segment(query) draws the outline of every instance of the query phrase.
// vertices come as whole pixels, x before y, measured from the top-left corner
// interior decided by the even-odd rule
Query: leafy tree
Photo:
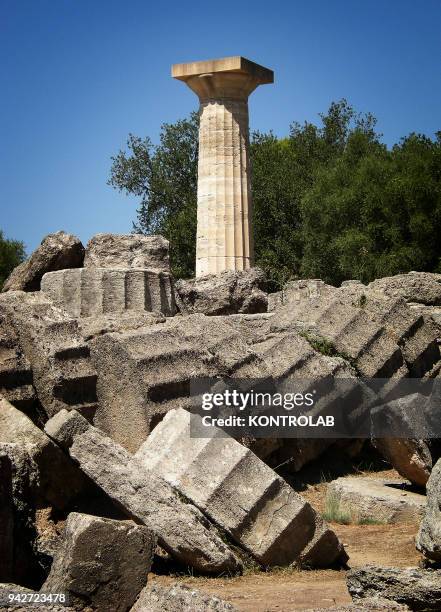
[[[275,289],[280,288],[300,267],[302,251],[302,242],[299,208],[302,190],[301,183],[301,172],[294,149],[289,139],[278,140],[273,134],[262,134],[257,132],[252,135],[251,154],[253,172],[252,176],[253,220],[255,239],[255,251],[256,263],[267,271]]]
[[[3,233],[0,229],[0,288],[3,286],[4,282],[15,267],[24,261],[25,257],[25,251],[23,242],[8,239],[3,237]]]
[[[439,224],[441,220],[441,155],[440,142],[434,142],[423,136],[412,134],[388,151],[377,139],[357,130],[350,135],[342,155],[333,162],[318,171],[313,185],[301,202],[304,252],[301,269],[303,276],[314,276],[336,285],[346,278],[356,278],[367,283],[375,278],[415,270],[428,271],[440,269]]]
[[[137,213],[137,221],[133,227],[136,232],[147,234],[160,233],[170,240],[171,256],[173,271],[177,277],[188,277],[194,275],[196,232],[198,132],[198,113],[192,113],[189,119],[178,121],[174,124],[163,124],[159,144],[155,148],[149,138],[142,139],[130,134],[127,143],[128,153],[122,150],[113,158],[109,184],[121,191],[138,196],[140,203]]]
[[[275,290],[291,277],[319,277],[336,285],[346,278],[357,278],[366,282],[376,277],[417,269],[441,271],[441,250],[437,234],[440,222],[441,131],[434,140],[413,133],[388,151],[375,129],[376,121],[371,114],[358,114],[344,99],[331,104],[326,114],[320,115],[321,125],[292,123],[288,138],[278,139],[271,133],[254,132],[251,136],[252,185],[256,263],[265,269]],[[163,125],[159,145],[154,146],[149,138],[142,139],[130,134],[126,151],[121,151],[113,159],[109,184],[140,199],[134,231],[145,233],[161,233],[171,241],[172,272],[180,278],[194,275],[196,219],[198,116],[194,112],[189,119]]]
[[[302,199],[314,185],[316,175],[320,168],[326,167],[341,156],[351,135],[355,133],[363,134],[366,139],[374,141],[376,137],[374,130],[375,120],[370,114],[358,115],[345,99],[330,105],[327,114],[320,115],[323,125],[319,127],[307,122],[303,125],[296,123],[291,124],[289,138],[279,140],[272,134],[261,134],[257,132],[252,135],[251,148],[251,156],[253,164],[252,186],[254,213],[256,262],[266,270],[274,288],[280,287],[287,279],[298,277],[302,272],[302,262],[306,235],[303,227],[302,208]]]

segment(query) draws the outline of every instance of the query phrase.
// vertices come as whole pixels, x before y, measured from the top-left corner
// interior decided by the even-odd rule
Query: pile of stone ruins
[[[382,480],[341,477],[328,485],[333,494],[369,517],[378,512],[386,522],[397,522],[412,514],[421,524],[416,545],[426,559],[425,567],[406,569],[366,567],[348,571],[347,582],[355,610],[440,610],[441,604],[441,464],[439,446],[432,440],[404,439],[338,440],[190,438],[189,390],[191,381],[200,377],[270,378],[276,380],[322,377],[433,378],[440,377],[441,274],[411,273],[378,280],[366,286],[353,281],[336,288],[317,280],[290,281],[281,292],[267,294],[264,272],[254,268],[174,282],[169,265],[168,241],[159,236],[98,234],[84,247],[76,237],[60,232],[47,236],[29,259],[13,271],[0,296],[0,563],[0,594],[12,590],[68,593],[69,609],[106,611],[235,610],[230,603],[175,583],[168,587],[146,581],[152,567],[218,576],[240,574],[250,563],[263,569],[294,565],[304,568],[347,568],[352,562],[333,530],[287,481],[324,456],[347,456],[356,461],[363,448],[382,455],[416,491],[403,499]],[[333,356],[322,353],[312,338],[322,338],[335,348]]]

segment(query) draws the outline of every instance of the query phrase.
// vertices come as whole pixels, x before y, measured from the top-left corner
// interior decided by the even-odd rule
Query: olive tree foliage
[[[434,142],[425,136],[412,134],[402,140],[390,150],[362,133],[355,132],[350,135],[341,156],[318,170],[313,185],[304,195],[301,206],[303,240],[302,275],[319,277],[337,286],[343,280],[353,277],[367,283],[375,278],[407,272],[411,270],[441,272],[441,247],[439,230],[441,219],[441,147],[440,134]]]
[[[0,290],[5,281],[14,268],[24,261],[25,257],[25,250],[23,242],[5,238],[2,231],[0,229]]]
[[[166,124],[162,126],[159,145],[154,146],[149,137],[143,138],[130,134],[127,141],[127,151],[121,151],[113,158],[109,184],[123,192],[137,196],[140,202],[137,211],[137,221],[132,225],[135,232],[145,234],[161,234],[170,241],[170,252],[173,272],[178,277],[189,277],[194,275],[196,231],[198,134],[198,113],[192,113],[188,119],[180,120],[173,124]]]
[[[368,139],[375,140],[377,136],[374,131],[375,121],[371,114],[360,115],[344,100],[330,104],[327,114],[320,114],[322,125],[318,126],[307,122],[303,124],[293,123],[290,127],[289,137],[279,140],[272,134],[253,133],[251,144],[251,153],[253,168],[252,194],[253,192],[256,253],[256,260],[267,272],[275,287],[283,285],[286,280],[299,277],[302,273],[302,264],[305,245],[305,234],[302,202],[305,195],[313,188],[319,168],[327,167],[343,154],[348,140],[353,133],[361,133]]]
[[[440,246],[437,233],[440,223],[441,133],[434,140],[414,133],[404,138],[390,150],[381,142],[381,135],[376,132],[376,119],[370,114],[358,114],[345,99],[332,103],[326,113],[320,115],[320,125],[292,123],[287,137],[279,139],[272,133],[252,132],[250,140],[250,148],[256,264],[266,269],[274,290],[290,279],[302,277],[323,278],[327,283],[338,284],[346,278],[357,278],[366,282],[379,276],[412,270],[440,270]],[[177,277],[193,277],[195,264],[198,133],[198,115],[194,112],[189,118],[162,126],[159,145],[154,146],[150,139],[130,135],[125,149],[113,157],[109,182],[113,187],[140,198],[134,230],[145,234],[160,233],[170,240],[172,268]]]

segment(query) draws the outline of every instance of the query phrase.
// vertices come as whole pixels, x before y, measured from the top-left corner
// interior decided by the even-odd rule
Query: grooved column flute
[[[248,108],[248,96],[258,85],[273,82],[273,72],[244,58],[238,56],[229,58],[182,64],[175,64],[172,68],[172,76],[183,81],[198,95],[200,104],[199,151],[198,176],[197,216],[196,276],[219,273],[225,270],[242,270],[253,266],[252,207],[250,185]]]

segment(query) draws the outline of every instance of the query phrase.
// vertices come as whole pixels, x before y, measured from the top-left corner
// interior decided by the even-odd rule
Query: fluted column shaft
[[[208,100],[201,103],[200,109],[198,184],[197,242],[196,261],[196,276],[219,273],[224,270],[241,270],[249,268],[253,263],[253,252],[251,223],[252,219],[249,152],[248,121],[248,105],[246,100],[227,100]]]
[[[252,235],[252,211],[249,151],[248,95],[259,85],[254,77],[247,74],[225,72],[195,76],[188,79],[186,84],[199,96],[200,106],[197,218],[196,276],[219,273],[225,270],[243,270],[253,266],[254,254]]]

